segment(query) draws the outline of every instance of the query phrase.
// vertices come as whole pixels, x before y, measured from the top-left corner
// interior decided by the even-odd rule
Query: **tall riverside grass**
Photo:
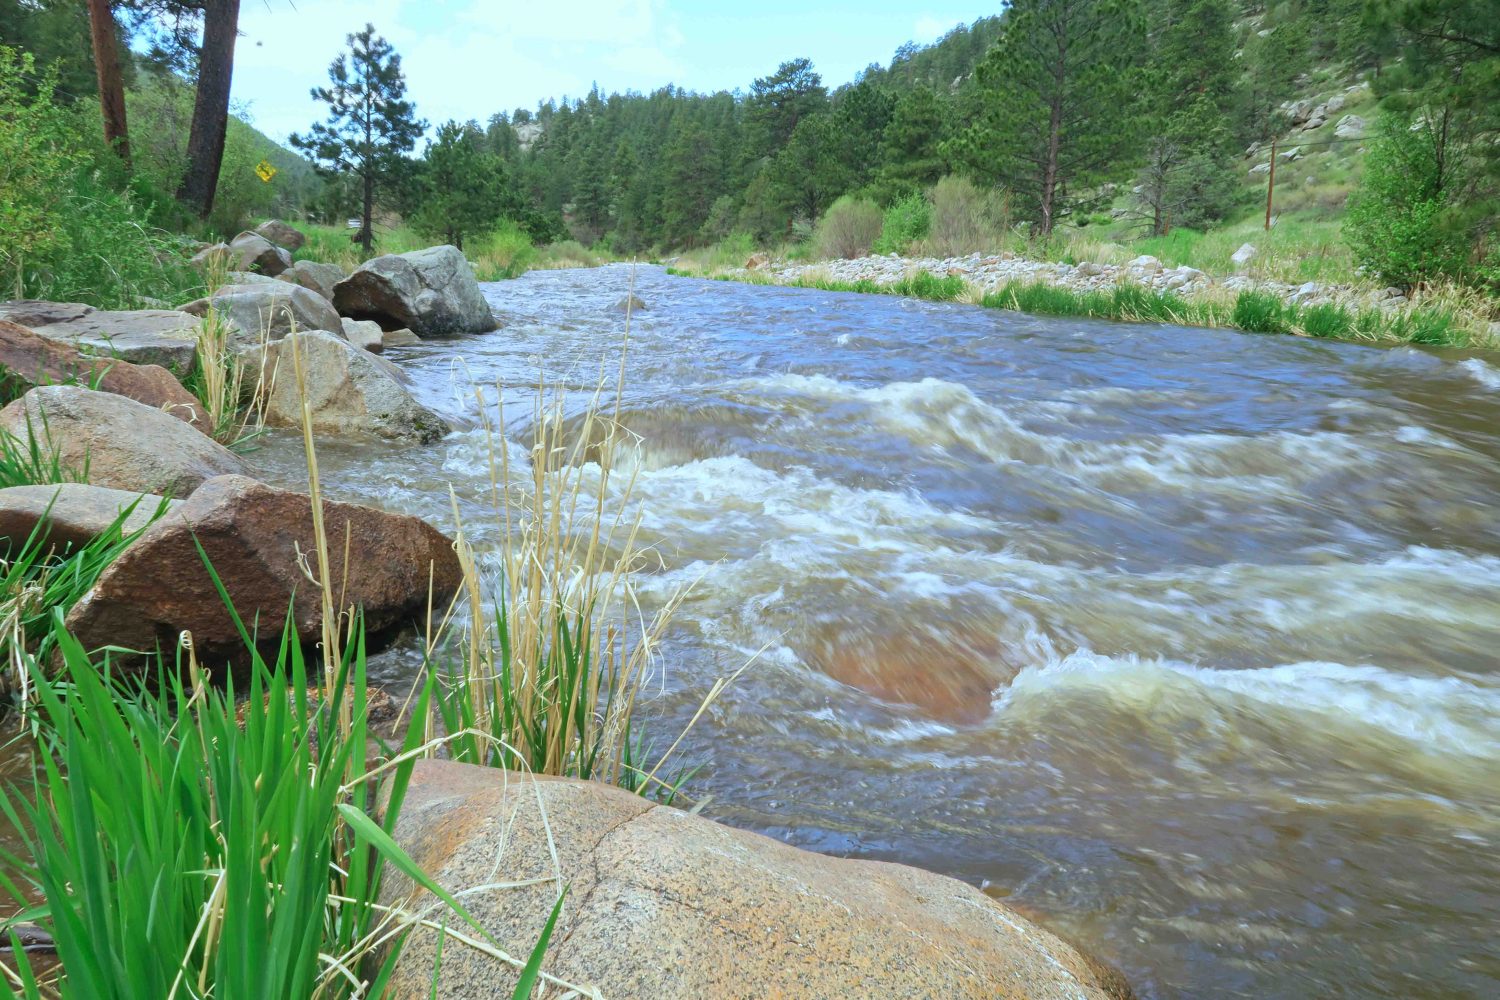
[[[902,295],[936,301],[955,301],[1035,314],[1158,323],[1382,343],[1413,343],[1434,346],[1500,349],[1500,340],[1482,326],[1472,309],[1459,305],[1451,295],[1390,310],[1372,308],[1355,311],[1338,304],[1298,306],[1285,303],[1275,294],[1251,289],[1191,299],[1125,282],[1106,289],[1079,291],[1046,282],[1009,281],[991,289],[968,283],[958,276],[938,277],[922,271],[910,274],[895,282],[883,284],[869,280],[845,281],[829,278],[825,272],[807,271],[782,283],[762,271],[709,275],[713,279],[756,284],[778,284],[829,291]],[[671,267],[667,273],[684,277],[703,276]]]
[[[637,536],[638,521],[626,514],[636,474],[616,472],[617,457],[634,443],[616,420],[603,413],[598,389],[581,419],[565,419],[564,394],[539,385],[528,471],[515,469],[506,446],[504,426],[487,426],[494,512],[504,534],[500,549],[486,560],[496,568],[486,572],[462,528],[457,542],[465,581],[459,604],[429,640],[429,669],[438,682],[428,733],[452,733],[448,746],[454,759],[536,773],[597,780],[670,800],[686,774],[666,771],[669,751],[650,762],[633,720],[641,691],[653,672],[659,643],[684,595],[679,590],[649,617],[640,607],[632,580],[647,564]],[[462,629],[458,657],[444,663],[445,632]],[[722,682],[711,690],[705,705],[722,690]],[[605,503],[620,504],[613,514]]]
[[[485,421],[493,513],[501,530],[501,546],[485,560],[493,569],[486,572],[462,528],[456,543],[465,578],[461,597],[428,638],[428,672],[438,684],[427,723],[429,738],[444,730],[454,759],[535,773],[598,780],[670,803],[691,773],[670,763],[682,739],[738,672],[713,683],[694,717],[666,750],[656,755],[634,720],[642,691],[657,669],[657,651],[686,590],[676,590],[650,615],[640,607],[635,580],[647,567],[649,554],[638,541],[639,516],[631,502],[640,462],[631,460],[638,442],[620,423],[625,357],[623,348],[612,402],[606,398],[606,379],[601,377],[581,415],[568,418],[564,392],[539,381],[533,409],[528,469],[514,467],[502,424]],[[447,661],[451,631],[461,631],[457,657]],[[489,413],[480,392],[480,413]]]
[[[33,690],[32,665],[49,660],[54,640],[53,619],[59,614],[65,614],[93,585],[100,574],[145,528],[145,524],[128,533],[123,528],[143,500],[138,500],[126,507],[104,531],[75,551],[59,551],[47,541],[45,517],[26,539],[13,539],[0,562],[0,699],[15,699],[24,705],[30,701]],[[151,522],[167,511],[167,501],[161,501],[151,512]]]
[[[156,693],[111,681],[108,654],[96,663],[63,628],[60,610],[50,620],[61,674],[48,681],[33,656],[26,661],[34,686],[41,762],[30,793],[0,792],[0,809],[24,836],[24,857],[6,857],[0,888],[21,910],[3,929],[12,941],[17,968],[0,967],[7,993],[29,998],[250,997],[269,1000],[382,996],[409,930],[426,926],[523,970],[521,999],[541,975],[540,966],[560,902],[528,961],[507,956],[452,895],[421,871],[391,838],[415,759],[433,747],[418,745],[422,729],[409,724],[399,752],[372,768],[363,633],[358,610],[337,607],[304,392],[304,432],[314,519],[316,577],[323,610],[321,686],[309,689],[309,670],[290,615],[275,664],[268,667],[202,549],[198,552],[252,659],[244,716],[237,717],[233,687],[222,693],[209,687],[186,632],[171,664],[162,653],[151,663],[160,682]],[[36,922],[55,941],[61,979],[40,983],[13,930],[21,922]],[[377,903],[385,865],[394,865],[439,901],[423,908]],[[424,718],[435,685],[429,682],[417,696],[411,718]],[[304,365],[293,351],[299,390],[305,386]],[[383,785],[383,808],[375,820],[377,781]]]

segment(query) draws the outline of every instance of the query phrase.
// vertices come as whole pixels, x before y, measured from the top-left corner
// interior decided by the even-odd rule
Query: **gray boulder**
[[[374,320],[385,329],[407,328],[422,336],[489,332],[498,326],[462,253],[453,246],[439,246],[404,254],[378,257],[363,264],[334,288],[334,303],[340,315],[355,319]]]
[[[181,376],[194,368],[199,328],[199,318],[179,310],[100,311],[79,303],[55,303],[33,300],[19,300],[0,304],[0,319],[19,324],[48,339],[68,344],[91,354],[117,358],[141,365],[158,364]]]
[[[385,331],[382,336],[382,344],[384,349],[418,345],[422,340],[408,329],[403,328],[397,330]]]
[[[1362,137],[1365,133],[1366,123],[1360,116],[1350,114],[1342,117],[1335,126],[1335,136],[1339,138],[1350,139]]]
[[[0,489],[0,550],[8,543],[13,553],[32,536],[40,524],[43,537],[54,546],[79,548],[108,530],[124,511],[130,510],[120,527],[127,534],[146,528],[165,509],[175,507],[181,501],[166,501],[159,496],[84,484],[20,486]]]
[[[257,233],[247,231],[239,234],[228,245],[228,261],[231,270],[244,271],[255,271],[273,277],[292,266],[290,254]]]
[[[295,261],[290,269],[277,276],[277,280],[290,282],[316,292],[332,303],[334,286],[346,276],[344,270],[337,265],[313,261]]]
[[[418,760],[393,835],[422,870],[448,891],[460,893],[465,907],[504,952],[522,956],[530,953],[562,885],[569,889],[544,967],[548,973],[611,998],[678,1000],[749,998],[818,998],[986,1000],[1115,1000],[1132,995],[1125,979],[1019,913],[961,881],[903,865],[823,856],[650,801],[601,782],[537,777],[468,764]],[[519,970],[448,939],[437,964],[438,933],[420,926],[408,937],[389,987],[391,996],[468,1000],[511,997]],[[394,871],[381,886],[382,903],[423,908],[436,901]]]
[[[1255,257],[1257,253],[1256,249],[1252,244],[1244,243],[1235,252],[1230,259],[1237,272],[1241,274]]]
[[[253,232],[270,242],[289,251],[294,252],[302,248],[306,241],[305,235],[291,226],[279,220],[273,219],[258,225]]]
[[[197,251],[190,259],[189,264],[197,268],[204,269],[227,264],[231,251],[228,244],[220,242],[215,244],[206,246]]]
[[[377,322],[356,320],[341,318],[343,336],[350,344],[374,354],[382,353],[384,349],[384,333]]]
[[[284,280],[284,275],[274,278],[256,272],[240,271],[230,271],[225,274],[224,284],[270,284],[274,285]]]
[[[370,436],[427,443],[442,437],[450,429],[442,418],[413,399],[398,368],[330,332],[315,329],[289,336],[250,356],[271,386],[266,402],[265,421],[270,426],[300,427],[302,410],[290,350],[295,346],[301,353],[313,432],[323,436]]]
[[[231,346],[240,349],[257,346],[263,338],[272,341],[278,340],[294,330],[341,330],[339,316],[328,301],[318,294],[300,286],[284,282],[273,282],[222,286],[210,297],[183,305],[183,311],[196,316],[205,315],[211,306],[222,316],[226,316],[236,330],[231,337]]]
[[[37,386],[0,411],[0,430],[24,440],[30,432],[48,449],[55,449],[61,466],[81,476],[86,468],[90,484],[141,493],[157,493],[181,497],[189,494],[204,481],[215,476],[245,471],[241,459],[189,424],[162,411],[119,395],[66,385]]]
[[[648,308],[645,302],[637,296],[630,294],[617,301],[612,307],[614,311],[623,312],[636,312],[645,310]]]

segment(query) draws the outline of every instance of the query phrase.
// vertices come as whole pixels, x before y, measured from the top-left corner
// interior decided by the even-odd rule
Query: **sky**
[[[346,47],[345,36],[369,22],[397,49],[417,112],[434,125],[449,119],[485,121],[493,112],[535,107],[540,99],[584,96],[596,81],[602,93],[630,90],[648,92],[669,83],[699,91],[748,89],[754,78],[772,73],[781,61],[807,55],[830,88],[846,83],[872,62],[886,63],[904,42],[931,43],[954,26],[999,12],[1001,0],[865,0],[861,2],[676,0],[528,0],[247,0],[241,7],[231,100],[262,130],[279,142],[323,117],[309,89],[327,83],[327,66]]]

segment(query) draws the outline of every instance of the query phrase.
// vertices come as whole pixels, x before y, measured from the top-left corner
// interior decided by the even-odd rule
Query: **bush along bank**
[[[1239,274],[1218,280],[1192,267],[1164,268],[1155,257],[1141,256],[1124,265],[1047,263],[1004,256],[971,255],[943,260],[875,256],[802,265],[753,260],[755,267],[714,268],[668,267],[669,274],[834,291],[898,295],[936,301],[957,301],[1036,314],[1184,325],[1357,341],[1500,349],[1500,325],[1483,317],[1476,299],[1452,290],[1408,297],[1396,289],[1360,289],[1343,286],[1257,282]]]

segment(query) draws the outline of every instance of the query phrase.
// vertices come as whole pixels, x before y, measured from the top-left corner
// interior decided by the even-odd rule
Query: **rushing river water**
[[[666,647],[664,692],[645,709],[659,737],[675,735],[710,681],[768,647],[690,736],[685,759],[706,765],[691,790],[713,796],[708,814],[824,852],[912,863],[978,883],[1123,968],[1143,997],[1497,996],[1500,983],[1500,368],[1424,352],[1170,327],[1037,318],[967,306],[680,279],[643,267],[627,360],[624,422],[644,439],[636,495],[644,538],[662,557],[650,591],[697,581]],[[585,387],[619,359],[628,268],[538,273],[485,288],[504,329],[394,352],[422,398],[461,428],[433,448],[327,443],[319,453],[329,495],[411,512],[451,528],[449,484],[482,545],[489,474],[472,385],[497,386],[512,421],[530,414],[538,376]],[[303,482],[297,443],[274,439],[255,460],[273,481]],[[389,676],[410,668],[400,649],[383,659]]]

